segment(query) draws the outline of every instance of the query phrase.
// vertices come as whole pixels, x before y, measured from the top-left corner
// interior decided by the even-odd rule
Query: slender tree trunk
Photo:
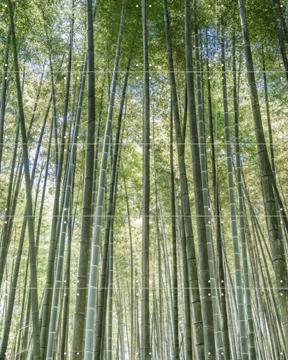
[[[1,97],[0,104],[0,173],[1,171],[2,160],[4,141],[4,125],[5,119],[6,101],[7,97],[8,81],[8,65],[9,57],[10,39],[11,35],[10,34],[11,30],[9,25],[7,36],[6,45],[5,49],[3,62],[2,81]]]
[[[130,213],[130,207],[127,187],[127,183],[126,178],[124,172],[122,176],[124,185],[125,200],[127,213],[128,232],[129,234],[130,259],[130,307],[131,311],[130,312],[131,316],[130,323],[130,359],[135,360],[136,346],[135,325],[135,291],[136,293],[134,278],[135,278],[134,269],[134,251],[132,233]],[[121,164],[122,166],[122,161]]]
[[[95,84],[94,61],[94,41],[93,18],[93,0],[87,0],[87,44],[88,48],[87,53],[88,75],[88,119],[86,145],[85,172],[85,177],[83,194],[82,213],[82,219],[80,241],[80,253],[78,265],[78,274],[76,300],[76,309],[74,321],[74,327],[72,345],[72,359],[76,360],[84,356],[83,349],[85,322],[85,318],[88,276],[89,255],[91,239],[92,219],[93,214],[91,194],[93,190],[94,156],[95,128]]]
[[[223,102],[224,118],[226,153],[227,162],[228,182],[229,194],[230,216],[232,240],[233,245],[234,261],[236,285],[236,295],[238,316],[240,339],[240,355],[242,360],[249,360],[248,346],[246,317],[243,290],[243,284],[245,284],[242,278],[241,260],[241,256],[239,248],[239,239],[237,226],[235,196],[234,189],[233,166],[232,160],[233,156],[230,137],[230,131],[228,107],[228,99],[226,77],[225,51],[224,36],[224,31],[223,20],[221,20],[221,57],[222,79]]]
[[[284,19],[282,19],[281,9],[280,5],[279,0],[272,0],[273,12],[273,17],[275,20],[275,26],[278,38],[279,45],[283,63],[285,75],[288,83],[288,60],[286,51],[285,36],[287,42],[287,32],[286,25]]]
[[[262,67],[263,75],[264,87],[265,101],[266,113],[268,129],[269,139],[270,154],[270,158],[272,170],[275,174],[275,165],[274,152],[273,139],[271,123],[271,116],[270,112],[269,99],[267,82],[266,65],[265,60],[265,56],[263,50],[262,51]]]
[[[198,133],[194,87],[192,56],[191,19],[190,3],[189,0],[185,0],[185,26],[186,82],[188,101],[188,112],[190,127],[190,139],[191,145],[195,206],[196,210],[198,242],[199,271],[201,302],[206,358],[213,356],[223,356],[223,349],[220,325],[218,317],[218,307],[213,256],[212,237],[210,225],[209,202],[206,151],[204,122],[202,102],[199,52],[197,48],[199,44],[198,39],[198,34],[195,34],[196,70],[197,89],[198,99],[199,137]],[[213,319],[217,337],[214,339]],[[197,28],[196,22],[194,27]]]
[[[104,194],[104,188],[106,177],[109,147],[113,113],[114,111],[114,104],[118,71],[120,59],[124,21],[124,6],[122,8],[118,37],[118,41],[112,78],[110,92],[109,105],[107,117],[103,144],[97,196],[95,213],[94,215],[93,236],[89,274],[88,293],[86,315],[85,338],[84,359],[93,359],[94,355],[94,347],[95,349],[95,357],[100,358],[103,342],[102,326],[104,321],[105,308],[106,304],[103,303],[103,312],[98,313],[100,318],[96,318],[96,309],[95,310],[97,295],[97,269],[99,253],[99,249],[100,229],[103,216]],[[104,263],[104,259],[107,254],[109,242],[104,251],[101,279],[100,281],[99,290],[104,291],[106,284],[106,275],[107,269]],[[94,342],[95,317],[97,320],[96,325],[96,334],[95,345]],[[104,297],[98,300],[105,303],[106,299]]]
[[[256,354],[254,336],[253,314],[252,313],[249,274],[245,228],[244,209],[241,172],[241,158],[239,138],[239,110],[237,88],[237,72],[236,65],[235,42],[235,36],[234,34],[233,41],[232,57],[233,85],[234,127],[235,135],[236,170],[237,185],[238,197],[238,208],[239,224],[242,260],[242,265],[244,292],[244,296],[247,319],[249,347],[249,352],[250,360],[256,359]]]
[[[141,335],[141,359],[146,360],[150,359],[150,332],[149,297],[149,246],[150,238],[149,234],[150,194],[150,105],[149,70],[148,39],[146,9],[146,0],[141,0],[142,18],[142,30],[143,52],[143,59],[144,69],[143,78],[144,82],[143,87],[143,162],[143,191],[142,236],[142,296],[141,319],[142,328]]]
[[[171,108],[170,131],[170,168],[171,176],[170,174],[171,188],[171,219],[172,241],[172,245],[173,267],[173,278],[172,282],[173,292],[173,329],[174,347],[173,358],[176,360],[180,359],[179,339],[178,330],[179,322],[179,318],[178,311],[179,313],[178,304],[178,285],[177,249],[177,244],[176,221],[176,217],[175,194],[174,171],[173,146],[173,118],[172,105]]]
[[[215,251],[218,259],[215,261],[217,272],[216,281],[217,279],[220,294],[218,294],[219,298],[220,313],[222,318],[223,344],[224,351],[227,359],[231,358],[230,342],[229,335],[228,310],[226,295],[226,290],[224,264],[223,254],[224,248],[221,224],[220,202],[219,197],[219,185],[217,173],[217,161],[214,136],[213,116],[212,107],[211,85],[210,76],[210,69],[207,31],[206,34],[206,54],[207,92],[208,121],[209,129],[209,136],[211,147],[211,151],[212,181],[214,197],[214,207],[216,227],[216,244]]]

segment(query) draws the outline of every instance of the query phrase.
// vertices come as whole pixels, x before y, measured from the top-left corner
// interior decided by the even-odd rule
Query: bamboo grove
[[[2,0],[0,4],[0,286],[0,359],[26,360],[78,359],[91,360],[173,360],[280,360],[288,358],[288,220],[287,214],[288,72],[288,3],[283,0],[45,0]]]

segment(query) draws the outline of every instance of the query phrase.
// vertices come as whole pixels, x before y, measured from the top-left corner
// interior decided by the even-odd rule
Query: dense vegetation
[[[288,194],[287,173],[288,109],[288,3],[283,0],[156,0],[49,0],[3,0],[0,5],[0,202],[1,224],[0,267],[0,359],[106,359],[156,360],[176,359],[276,360],[288,358],[288,222],[286,200]]]

